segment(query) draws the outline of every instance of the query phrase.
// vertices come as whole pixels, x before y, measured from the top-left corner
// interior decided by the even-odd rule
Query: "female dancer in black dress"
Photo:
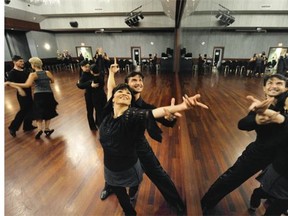
[[[157,108],[152,110],[147,110],[131,107],[134,101],[133,92],[127,84],[120,84],[113,89],[112,95],[108,93],[108,98],[111,97],[108,101],[104,109],[104,118],[100,128],[100,142],[103,148],[104,154],[104,173],[105,181],[111,186],[117,197],[126,215],[136,215],[136,211],[131,204],[129,196],[126,191],[126,187],[129,187],[135,194],[142,179],[142,170],[139,160],[137,156],[135,143],[138,137],[143,134],[146,128],[151,137],[157,140],[161,139],[160,130],[155,122],[155,118],[159,118],[167,115],[167,111],[173,113],[190,109],[195,106],[199,106],[205,108],[209,108],[204,104],[198,102],[200,95],[198,94],[192,97],[184,96],[182,104]],[[110,66],[110,70],[119,66],[114,64]]]

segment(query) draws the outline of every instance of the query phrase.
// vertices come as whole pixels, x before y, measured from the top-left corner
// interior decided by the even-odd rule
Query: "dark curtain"
[[[9,49],[10,50],[5,50],[5,52],[9,52],[11,57],[14,55],[19,55],[26,61],[31,57],[30,48],[29,50],[28,42],[26,37],[26,33],[22,31],[5,31],[5,39],[7,42]]]

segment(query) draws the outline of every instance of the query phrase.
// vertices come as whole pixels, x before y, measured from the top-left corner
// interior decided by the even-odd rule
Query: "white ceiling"
[[[150,30],[173,29],[175,25],[176,3],[177,0],[87,0],[83,1],[75,0],[57,0],[59,3],[51,4],[39,4],[27,3],[28,0],[11,0],[10,4],[5,4],[5,17],[27,21],[39,23],[42,30],[55,31],[96,31],[100,29],[104,29],[108,31],[114,31],[131,30],[131,28],[125,24],[124,20],[129,14],[129,12],[141,6],[137,11],[143,11],[144,19],[140,21],[140,26],[132,30]],[[257,28],[268,29],[288,30],[288,0],[190,0],[186,0],[185,8],[183,12],[182,27],[192,29],[248,29],[252,30]],[[235,22],[227,27],[219,26],[218,22],[215,16],[218,10],[222,9],[220,5],[224,6],[229,9],[235,18]],[[70,26],[70,21],[77,21],[79,25],[76,29]]]

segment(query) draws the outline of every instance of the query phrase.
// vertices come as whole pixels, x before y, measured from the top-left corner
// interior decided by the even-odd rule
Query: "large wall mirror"
[[[92,47],[90,46],[76,46],[76,51],[77,57],[80,57],[82,55],[84,59],[93,60],[93,58]]]
[[[270,72],[276,72],[278,63],[280,58],[283,58],[288,51],[288,47],[270,47],[268,55],[268,58],[267,63],[269,67],[270,67],[272,71]]]
[[[224,47],[214,47],[213,50],[213,66],[217,66],[220,65],[223,59],[224,53]]]
[[[131,57],[134,65],[140,65],[141,63],[141,47],[131,47]]]

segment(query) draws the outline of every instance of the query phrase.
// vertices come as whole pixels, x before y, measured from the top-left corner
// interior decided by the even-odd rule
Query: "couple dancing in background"
[[[42,70],[43,63],[41,59],[37,57],[33,57],[29,59],[29,62],[33,71],[35,71],[30,73],[27,69],[24,69],[24,61],[22,57],[18,56],[13,57],[14,68],[8,73],[8,77],[5,84],[14,88],[17,89],[17,97],[20,107],[20,111],[16,114],[15,118],[12,122],[9,127],[9,131],[12,136],[16,138],[16,132],[20,127],[23,121],[23,127],[24,131],[29,131],[33,130],[37,128],[37,132],[34,139],[39,139],[43,132],[44,132],[48,138],[54,131],[54,129],[50,129],[50,123],[51,119],[57,116],[56,108],[58,104],[54,97],[54,95],[50,84],[54,82],[54,77],[51,72]],[[34,96],[32,100],[31,86],[35,84],[34,92]],[[31,121],[36,119],[37,127],[33,126]]]

